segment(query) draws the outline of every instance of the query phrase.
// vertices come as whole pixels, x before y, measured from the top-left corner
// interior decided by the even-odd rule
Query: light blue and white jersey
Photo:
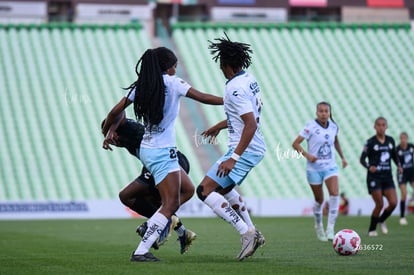
[[[307,160],[307,170],[314,171],[322,171],[327,170],[331,168],[337,167],[335,159],[335,148],[334,144],[335,138],[338,133],[338,129],[337,125],[333,122],[329,120],[327,128],[322,127],[316,120],[312,120],[306,124],[305,128],[301,131],[299,135],[303,137],[307,141],[308,145],[308,153],[312,155],[317,157],[317,161],[313,163]]]
[[[224,99],[224,109],[227,117],[228,135],[229,139],[227,144],[230,148],[238,146],[244,126],[244,123],[241,116],[247,113],[253,112],[257,123],[257,129],[252,140],[245,151],[257,154],[264,154],[266,150],[266,145],[263,137],[260,131],[260,115],[262,107],[262,102],[260,98],[260,88],[256,80],[253,75],[245,71],[241,71],[226,83]]]
[[[177,76],[173,75],[164,74],[163,77],[166,89],[165,94],[165,103],[163,111],[164,115],[162,121],[157,125],[153,125],[151,130],[147,126],[141,144],[141,148],[157,148],[176,147],[176,140],[174,124],[180,108],[180,97],[185,96],[191,87],[189,84]],[[135,88],[128,96],[128,100],[134,101],[135,95]]]

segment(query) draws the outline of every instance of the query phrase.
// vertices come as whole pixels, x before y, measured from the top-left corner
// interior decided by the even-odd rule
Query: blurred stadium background
[[[398,141],[399,132],[406,131],[414,139],[414,35],[413,30],[414,0],[170,0],[160,1],[126,0],[114,1],[99,0],[81,1],[75,0],[27,1],[0,1],[0,162],[0,219],[29,218],[60,218],[127,217],[132,215],[118,201],[118,191],[138,175],[142,165],[123,150],[106,151],[101,148],[100,124],[109,110],[126,92],[121,89],[135,80],[135,64],[145,49],[162,45],[172,48],[179,57],[178,75],[200,90],[221,96],[225,81],[218,67],[211,59],[208,49],[208,41],[227,33],[231,39],[252,44],[254,52],[251,70],[260,82],[264,102],[262,131],[268,144],[268,154],[242,185],[241,191],[247,199],[253,215],[311,215],[312,197],[305,178],[305,160],[295,158],[291,143],[306,122],[314,117],[316,103],[325,99],[331,103],[334,118],[340,126],[340,139],[350,167],[340,171],[340,187],[350,200],[350,214],[369,214],[372,208],[365,186],[365,170],[359,165],[359,155],[365,140],[374,134],[373,121],[377,116],[385,116],[389,123],[388,133]],[[191,161],[191,177],[197,185],[211,164],[226,150],[226,134],[222,132],[217,145],[209,145],[198,136],[202,130],[224,118],[221,107],[203,106],[184,98],[182,102],[180,117],[176,124],[178,147]],[[208,216],[212,213],[194,198],[181,209],[183,216]],[[128,116],[134,117],[131,107]]]

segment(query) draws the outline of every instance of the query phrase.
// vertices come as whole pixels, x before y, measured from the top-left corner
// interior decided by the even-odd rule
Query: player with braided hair
[[[223,98],[203,93],[193,88],[183,80],[175,75],[177,63],[176,55],[170,49],[163,47],[146,50],[139,60],[136,66],[137,80],[128,87],[129,92],[110,110],[103,127],[103,133],[107,133],[104,141],[103,148],[108,149],[109,143],[114,142],[115,136],[114,131],[108,131],[108,129],[125,109],[134,102],[134,110],[137,120],[143,122],[145,130],[137,155],[141,162],[150,172],[154,178],[155,184],[160,194],[162,205],[158,210],[148,221],[148,229],[137,248],[132,254],[131,261],[160,261],[148,251],[167,224],[172,215],[177,211],[180,205],[180,181],[181,173],[177,155],[174,124],[179,111],[180,98],[185,96],[205,104],[223,105]]]
[[[213,55],[213,60],[220,63],[220,68],[227,80],[225,89],[224,102],[224,109],[227,119],[220,122],[202,133],[206,137],[215,138],[221,130],[227,128],[229,136],[228,141],[229,150],[212,166],[197,188],[197,196],[219,216],[231,224],[241,235],[242,248],[237,258],[241,260],[253,255],[256,250],[262,243],[263,238],[250,221],[250,218],[246,209],[233,210],[232,206],[239,196],[232,197],[235,193],[231,191],[235,185],[240,185],[250,171],[254,167],[263,159],[266,148],[264,139],[259,129],[262,104],[260,97],[260,88],[254,76],[245,70],[250,66],[252,51],[249,44],[231,41],[225,33],[225,38],[217,38],[215,43],[210,41],[209,49]]]
[[[161,205],[161,198],[158,190],[155,185],[154,178],[146,167],[142,167],[140,175],[134,180],[119,192],[119,198],[123,204],[140,215],[149,218],[155,213]],[[113,126],[112,124],[108,131],[115,131],[115,142],[110,144],[118,147],[127,149],[129,153],[136,157],[136,151],[139,150],[144,130],[144,126],[131,119],[127,119],[124,111]],[[172,228],[177,233],[180,246],[180,254],[187,252],[192,243],[195,239],[196,235],[193,231],[186,229],[180,219],[174,214],[160,235],[160,236],[152,246],[154,249],[158,249],[161,245],[165,243],[171,234]],[[190,168],[190,164],[186,156],[177,150],[179,164],[183,171],[181,171],[180,204],[182,204],[189,200],[194,194],[194,186],[188,175]],[[148,227],[147,222],[143,222],[135,231],[143,238]],[[101,128],[105,122],[103,120]],[[108,133],[103,133],[104,137]]]

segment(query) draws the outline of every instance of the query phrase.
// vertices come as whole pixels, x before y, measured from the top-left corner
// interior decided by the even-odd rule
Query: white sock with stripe
[[[147,222],[148,226],[147,230],[137,248],[134,254],[137,255],[142,255],[148,252],[150,249],[152,245],[157,239],[160,235],[160,234],[168,223],[168,219],[165,216],[158,212],[156,212]]]
[[[231,206],[229,202],[220,194],[216,192],[211,192],[203,202],[210,207],[215,213],[226,221],[230,223],[241,235],[246,233],[248,230],[248,226],[243,220],[236,212]]]

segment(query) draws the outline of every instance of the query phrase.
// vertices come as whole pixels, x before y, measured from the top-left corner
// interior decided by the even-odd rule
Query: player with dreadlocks
[[[154,215],[147,221],[148,227],[143,238],[137,248],[132,254],[131,261],[143,262],[150,261],[160,261],[149,250],[167,224],[172,215],[177,211],[180,205],[180,176],[183,171],[180,167],[178,162],[174,127],[174,123],[179,112],[180,98],[184,96],[206,104],[223,105],[223,98],[203,93],[193,88],[187,83],[175,75],[177,63],[176,55],[170,49],[163,47],[146,50],[139,60],[136,66],[137,80],[128,87],[129,92],[109,112],[102,130],[107,133],[103,146],[107,150],[107,146],[115,141],[114,131],[107,131],[116,119],[129,105],[134,104],[134,111],[138,121],[142,121],[145,126],[145,130],[137,156],[152,175],[161,197],[162,205]]]
[[[250,221],[247,210],[239,211],[234,210],[232,206],[239,196],[232,198],[231,191],[235,185],[240,185],[250,171],[254,167],[263,159],[266,147],[263,137],[259,130],[262,105],[260,97],[260,88],[254,76],[245,70],[251,65],[251,51],[249,44],[231,41],[226,34],[226,38],[217,38],[215,43],[210,41],[209,49],[214,56],[212,60],[220,62],[220,68],[227,80],[225,89],[224,102],[224,109],[227,119],[220,122],[202,133],[206,137],[216,138],[221,129],[228,129],[228,152],[221,157],[209,170],[197,189],[197,196],[219,216],[231,224],[241,235],[242,248],[237,258],[242,260],[252,255],[261,244],[263,238]],[[230,192],[223,196],[223,190]]]

